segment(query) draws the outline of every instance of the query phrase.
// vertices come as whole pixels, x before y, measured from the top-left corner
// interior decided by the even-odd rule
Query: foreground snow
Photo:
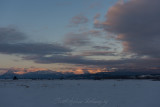
[[[120,81],[116,80],[101,80],[97,81],[93,80],[36,80],[20,80],[16,81],[10,80],[0,80],[0,107],[160,107],[160,91],[159,93],[160,87],[160,81],[142,80],[124,80]]]

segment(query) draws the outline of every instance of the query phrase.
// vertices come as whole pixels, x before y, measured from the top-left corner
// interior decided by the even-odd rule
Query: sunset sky
[[[82,72],[99,72],[120,70],[141,71],[160,71],[160,0],[0,0],[0,66],[0,73],[1,73],[9,69],[19,69],[23,72],[24,68],[30,71],[47,69],[60,72],[68,71],[77,73]]]

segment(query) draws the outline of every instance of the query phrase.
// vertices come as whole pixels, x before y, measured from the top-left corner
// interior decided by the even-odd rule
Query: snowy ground
[[[0,107],[160,107],[160,81],[142,80],[124,80],[120,81],[116,80],[20,80],[16,81],[10,80],[0,80]]]

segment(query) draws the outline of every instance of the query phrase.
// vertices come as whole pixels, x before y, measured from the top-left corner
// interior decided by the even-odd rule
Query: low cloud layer
[[[14,44],[0,44],[0,53],[7,54],[26,54],[24,55],[31,54],[43,55],[56,54],[60,54],[66,52],[70,52],[71,50],[63,46],[57,44],[53,44],[39,43],[16,43]]]
[[[31,60],[35,62],[36,63],[48,64],[59,63],[73,64],[84,65],[88,65],[103,66],[120,69],[126,69],[126,68],[130,69],[134,68],[134,69],[138,68],[142,69],[140,68],[149,68],[160,67],[159,64],[160,66],[160,61],[159,61],[160,59],[150,58],[141,59],[139,58],[126,59],[112,60],[97,60],[89,59],[83,56],[65,55],[54,55],[47,57],[49,56],[40,56],[34,55],[36,56],[31,55],[33,56],[28,56],[22,57],[26,60]]]
[[[72,50],[66,47],[59,44],[40,43],[35,43],[23,42],[28,39],[26,35],[23,33],[14,28],[0,28],[0,53],[7,54],[13,54],[30,55],[32,54],[37,55],[43,55],[58,54],[62,54],[66,52],[71,52]]]

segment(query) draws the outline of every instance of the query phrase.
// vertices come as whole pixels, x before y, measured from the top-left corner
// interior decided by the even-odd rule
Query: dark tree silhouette
[[[19,79],[15,76],[14,75],[13,80],[17,80]]]

